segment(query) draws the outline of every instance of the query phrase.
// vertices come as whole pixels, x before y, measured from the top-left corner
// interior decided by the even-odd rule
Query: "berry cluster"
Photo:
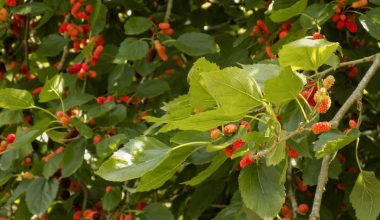
[[[291,28],[291,23],[287,22],[284,22],[281,26],[281,30],[278,35],[278,38],[281,39],[285,38]]]
[[[210,132],[210,136],[212,140],[217,140],[221,137],[224,136],[228,136],[234,134],[238,131],[238,127],[236,124],[230,123],[232,124],[228,124],[224,127],[223,134],[220,129],[216,128],[212,129]],[[236,139],[232,144],[223,149],[227,157],[232,157],[234,153],[242,148],[246,143],[241,139]],[[240,167],[243,168],[248,165],[254,162],[254,161],[251,157],[251,151],[248,151],[243,157],[240,162]],[[248,132],[252,131],[252,127],[248,122],[244,120],[240,122],[240,126],[245,127],[246,131]]]
[[[239,139],[237,140],[235,140],[232,145],[227,146],[224,150],[225,153],[227,157],[232,157],[233,153],[238,150],[245,145],[245,142],[243,140]]]
[[[258,19],[256,23],[257,24],[253,26],[251,32],[249,33],[250,37],[255,37],[253,36],[258,35],[257,42],[260,44],[264,44],[265,42],[265,37],[266,39],[269,35],[270,37],[271,32],[262,19]]]
[[[286,144],[286,146],[288,149],[288,154],[289,158],[297,159],[299,155],[297,151],[294,149],[289,146],[291,145]]]
[[[64,127],[66,127],[70,124],[71,120],[71,117],[69,116],[65,113],[61,111],[58,111],[56,114],[56,115]]]
[[[89,66],[85,63],[81,63],[83,64],[74,64],[69,67],[68,66],[67,73],[72,74],[76,74],[78,78],[79,79],[83,80],[87,77],[92,78],[96,78],[97,74],[95,71],[91,70],[89,70]]]
[[[12,143],[15,141],[16,137],[16,135],[12,133],[7,136],[6,140],[2,140],[0,143],[0,153],[4,152],[5,150],[10,148],[12,147]]]
[[[318,90],[313,81],[309,81],[306,85],[305,90],[300,93],[300,96],[307,100],[308,104],[311,106],[315,106],[316,104],[316,102],[314,100],[314,96],[317,91]]]
[[[174,34],[174,30],[170,27],[170,24],[166,22],[159,23],[159,26],[158,26],[160,30],[159,33],[163,35],[168,35],[170,36]]]
[[[331,123],[329,122],[316,122],[318,123],[313,124],[311,129],[313,133],[317,135],[318,134],[326,132],[330,130],[331,128]]]
[[[79,79],[83,79],[87,77],[94,78],[97,76],[95,71],[88,70],[88,64],[93,66],[96,65],[101,55],[103,50],[104,40],[102,36],[100,35],[94,37],[90,35],[90,30],[89,19],[93,9],[91,4],[85,5],[85,0],[71,0],[71,9],[70,13],[76,20],[69,22],[69,19],[67,19],[69,15],[67,14],[64,22],[62,22],[59,28],[59,33],[63,34],[68,36],[72,42],[73,52],[76,53],[85,47],[89,42],[93,42],[93,51],[90,52],[93,54],[86,54],[86,63],[78,64],[74,64],[73,66],[69,67],[68,72],[72,74],[77,74]],[[87,23],[79,23],[83,21]]]
[[[83,5],[86,0],[70,0],[70,4],[72,5],[71,9],[71,13],[75,18],[79,19],[88,20],[93,9],[91,5],[86,5],[84,8],[84,10],[81,10]]]
[[[322,83],[322,87],[318,89],[314,82],[311,81],[307,83],[305,90],[301,92],[300,97],[302,97],[307,101],[310,106],[316,106],[316,110],[319,114],[323,114],[327,112],[331,106],[331,99],[328,93],[328,91],[333,85],[335,81],[334,77],[330,75],[324,79]]]
[[[300,191],[302,192],[306,192],[308,190],[308,186],[304,184],[304,183],[299,176],[296,176],[295,180],[296,184],[296,188]]]
[[[155,40],[154,42],[154,46],[161,60],[165,62],[166,61],[168,60],[168,56],[166,52],[166,48],[163,46],[162,45],[160,41],[159,40]]]
[[[355,33],[357,32],[358,27],[355,21],[355,17],[356,18],[354,14],[345,14],[344,11],[344,7],[346,3],[347,0],[340,0],[336,8],[335,13],[332,17],[332,21],[337,24],[336,25],[337,29],[343,29],[345,26],[350,32]],[[357,6],[355,7],[356,9],[358,6],[364,4],[360,2],[366,1],[368,0],[359,0],[358,2],[354,2],[353,5]]]
[[[251,156],[251,153],[253,152],[249,151],[248,151],[241,160],[240,162],[240,166],[241,168],[245,168],[246,166],[251,164],[255,162],[254,161]]]
[[[127,104],[137,104],[141,103],[141,99],[139,98],[135,98],[125,95],[124,96],[120,96],[117,98],[116,98],[113,96],[101,96],[97,97],[96,102],[100,105],[101,105],[108,102],[124,103]]]
[[[288,207],[290,206],[284,205],[283,206],[281,209],[281,214],[283,215],[283,219],[292,219],[292,210]]]

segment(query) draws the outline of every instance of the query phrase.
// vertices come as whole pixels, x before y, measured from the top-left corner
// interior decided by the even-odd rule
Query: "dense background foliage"
[[[168,220],[173,219],[308,219],[314,202],[312,219],[340,219],[378,219],[380,210],[380,152],[380,74],[375,75],[379,65],[380,15],[380,0],[337,1],[317,0],[167,0],[0,0],[0,215],[0,219],[124,219]],[[323,175],[328,175],[329,179],[324,191]],[[320,207],[317,199],[324,193]]]

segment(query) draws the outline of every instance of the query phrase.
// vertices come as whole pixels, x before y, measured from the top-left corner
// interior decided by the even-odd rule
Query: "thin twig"
[[[296,198],[295,197],[293,190],[292,172],[292,166],[290,163],[287,170],[287,180],[289,184],[289,187],[287,197],[289,198],[292,208],[292,219],[296,218],[297,216],[297,207],[298,207]]]
[[[363,91],[371,79],[375,74],[380,65],[380,54],[376,54],[374,57],[374,62],[368,70],[365,75],[361,80],[357,87],[343,105],[339,110],[334,117],[330,122],[333,128],[337,128],[339,123],[355,102],[357,100],[361,98]],[[323,157],[320,173],[319,174],[317,187],[314,198],[312,211],[309,218],[311,220],[320,220],[320,208],[323,192],[328,180],[328,170],[330,161],[332,158],[332,154],[328,154]]]
[[[209,205],[211,206],[209,207],[218,208],[222,209],[227,207],[227,205],[217,204],[211,204],[213,205]]]
[[[254,155],[251,156],[251,159],[256,161],[257,160],[264,157],[270,153],[281,143],[295,136],[304,132],[306,130],[302,127],[299,128],[289,133],[288,134],[288,135],[280,139],[274,143],[273,142],[272,146],[264,150],[258,152]]]
[[[369,62],[373,62],[377,54],[375,54],[373,55],[359,59],[351,61],[345,62],[340,63],[337,67],[331,67],[319,73],[312,76],[314,78],[319,77],[323,77],[327,74],[331,72],[336,70],[336,69],[349,66],[353,66],[355,65],[364,63]]]
[[[63,68],[69,54],[69,46],[68,44],[64,46],[63,51],[58,67],[57,66],[58,72],[61,72]],[[69,14],[65,17],[64,22],[69,22],[70,18],[70,14]],[[68,37],[68,34],[66,33],[64,33],[64,37],[67,41]]]
[[[29,15],[26,15],[25,24],[24,40],[24,61],[28,71],[29,71],[29,60],[28,56],[29,52],[28,42],[29,30],[29,22],[30,20]]]
[[[82,206],[82,210],[85,210],[87,205],[88,195],[87,187],[83,184],[80,184],[81,187],[83,192],[83,197]]]
[[[166,11],[165,13],[164,20],[165,22],[169,22],[169,21],[171,14],[173,5],[173,1],[175,0],[168,0],[167,5]]]

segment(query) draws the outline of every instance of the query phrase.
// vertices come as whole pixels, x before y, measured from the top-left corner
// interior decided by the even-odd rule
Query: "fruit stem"
[[[43,108],[33,105],[31,108],[37,109],[42,111],[50,115],[54,118],[58,120],[58,119],[54,114],[47,110]]]
[[[358,151],[360,139],[361,138],[357,138],[356,143],[355,152],[355,156],[357,164],[359,168],[360,172],[362,172],[362,170],[359,159],[358,155]]]

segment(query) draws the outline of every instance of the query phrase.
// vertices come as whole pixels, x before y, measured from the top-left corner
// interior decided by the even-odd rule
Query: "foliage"
[[[324,172],[322,158],[333,155],[327,166],[329,180],[325,188],[321,207],[316,210],[321,219],[378,219],[380,211],[379,172],[379,75],[362,81],[372,71],[377,71],[380,31],[378,1],[237,0],[233,1],[139,0],[43,0],[27,1],[5,0],[0,2],[0,158],[0,218],[11,219],[177,219],[307,219],[316,201],[318,174]],[[353,93],[362,97],[350,103],[346,102]],[[367,86],[365,91],[353,91],[359,85]],[[348,112],[341,107],[348,104]]]

